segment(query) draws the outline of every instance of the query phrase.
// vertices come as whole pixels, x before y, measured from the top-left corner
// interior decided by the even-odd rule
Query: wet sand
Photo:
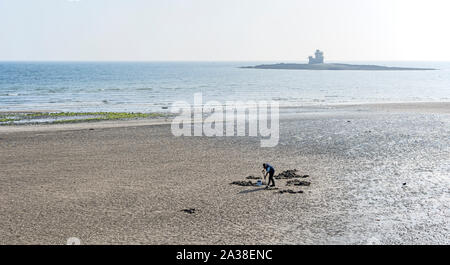
[[[282,112],[280,124],[280,144],[274,148],[260,148],[260,139],[249,137],[173,137],[166,122],[138,121],[29,126],[0,126],[0,133],[0,244],[65,244],[68,237],[78,237],[83,244],[450,244],[450,103],[415,103],[411,104],[382,104],[289,108]],[[248,175],[259,176],[262,162],[270,162],[278,172],[296,168],[299,175],[308,175],[309,186],[287,186],[287,180],[275,179],[278,190],[265,190],[260,187],[229,185],[234,181],[244,181]],[[303,191],[303,193],[280,193],[279,190]]]

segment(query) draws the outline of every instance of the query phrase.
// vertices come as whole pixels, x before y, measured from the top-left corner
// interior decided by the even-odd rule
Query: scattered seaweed
[[[295,172],[297,172],[297,169],[292,169],[294,170],[288,170],[284,171],[279,174],[274,176],[275,179],[284,179],[301,178],[306,178],[310,176],[308,175],[299,175]]]
[[[18,119],[10,118],[0,118],[0,122],[12,122],[17,120]]]
[[[299,178],[308,178],[310,175],[301,175],[297,174],[297,169],[293,169],[291,170],[282,171],[280,174],[274,176],[274,178],[279,179],[287,179],[286,186],[310,186],[312,182],[301,180]],[[252,175],[248,175],[244,181],[234,181],[229,184],[234,185],[246,187],[257,186],[262,186],[258,184],[258,180],[259,181],[263,178]],[[303,191],[294,191],[290,189],[280,190],[279,193],[303,193]],[[271,190],[279,190],[275,187],[266,187],[266,189]],[[252,180],[257,180],[257,182],[253,182]]]
[[[25,124],[59,124],[68,123],[91,122],[110,120],[140,119],[145,118],[153,118],[170,116],[168,114],[160,113],[145,113],[111,112],[36,112],[32,113],[11,113],[0,115],[0,124],[4,125]]]
[[[286,184],[288,186],[310,186],[311,182],[295,179],[296,180],[288,180]]]
[[[253,181],[235,181],[229,184],[231,185],[246,186],[257,186],[257,184],[252,182]]]
[[[189,209],[184,209],[180,211],[190,214],[192,214],[196,213],[196,209],[194,208],[187,208]]]
[[[287,190],[280,190],[277,192],[275,193],[282,194],[286,194],[284,193],[293,194],[299,194],[304,192],[300,190],[299,191],[295,191],[290,189],[285,189]]]

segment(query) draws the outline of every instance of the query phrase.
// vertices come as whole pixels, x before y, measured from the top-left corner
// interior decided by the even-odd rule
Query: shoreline
[[[339,113],[343,111],[357,112],[366,111],[371,111],[393,113],[397,113],[450,114],[450,102],[405,102],[401,103],[357,103],[321,105],[293,106],[280,106],[280,119],[286,118],[294,116],[321,114],[328,113],[328,114]],[[162,117],[139,119],[111,120],[97,121],[83,121],[72,123],[64,123],[60,124],[56,123],[30,124],[17,124],[0,126],[0,133],[23,132],[50,131],[75,130],[80,130],[92,128],[107,128],[164,125],[172,123],[170,117]],[[10,113],[32,113],[43,112],[35,110],[36,111],[19,111]],[[297,111],[305,111],[292,114],[289,110]]]
[[[311,63],[307,64],[289,63],[267,64],[258,65],[254,66],[244,66],[239,68],[248,69],[260,69],[283,70],[304,70],[327,71],[427,71],[440,70],[433,68],[423,68],[401,67],[395,67],[375,65],[357,65],[353,64],[331,63],[323,63],[323,59],[321,63]]]

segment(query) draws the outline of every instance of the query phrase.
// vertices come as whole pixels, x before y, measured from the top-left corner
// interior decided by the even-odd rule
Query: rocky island
[[[316,50],[315,57],[309,56],[309,64],[286,63],[272,64],[267,64],[252,66],[245,66],[240,68],[261,69],[276,69],[299,70],[370,70],[387,71],[412,70],[437,70],[433,68],[421,68],[399,67],[393,67],[374,65],[355,65],[351,64],[331,63],[324,63],[324,59],[323,52],[319,50]]]

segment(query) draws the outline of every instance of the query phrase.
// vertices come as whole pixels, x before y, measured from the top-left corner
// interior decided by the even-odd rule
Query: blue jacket
[[[267,164],[266,165],[266,169],[265,167],[266,171],[266,172],[270,172],[272,169],[274,172],[274,169],[271,165]]]

